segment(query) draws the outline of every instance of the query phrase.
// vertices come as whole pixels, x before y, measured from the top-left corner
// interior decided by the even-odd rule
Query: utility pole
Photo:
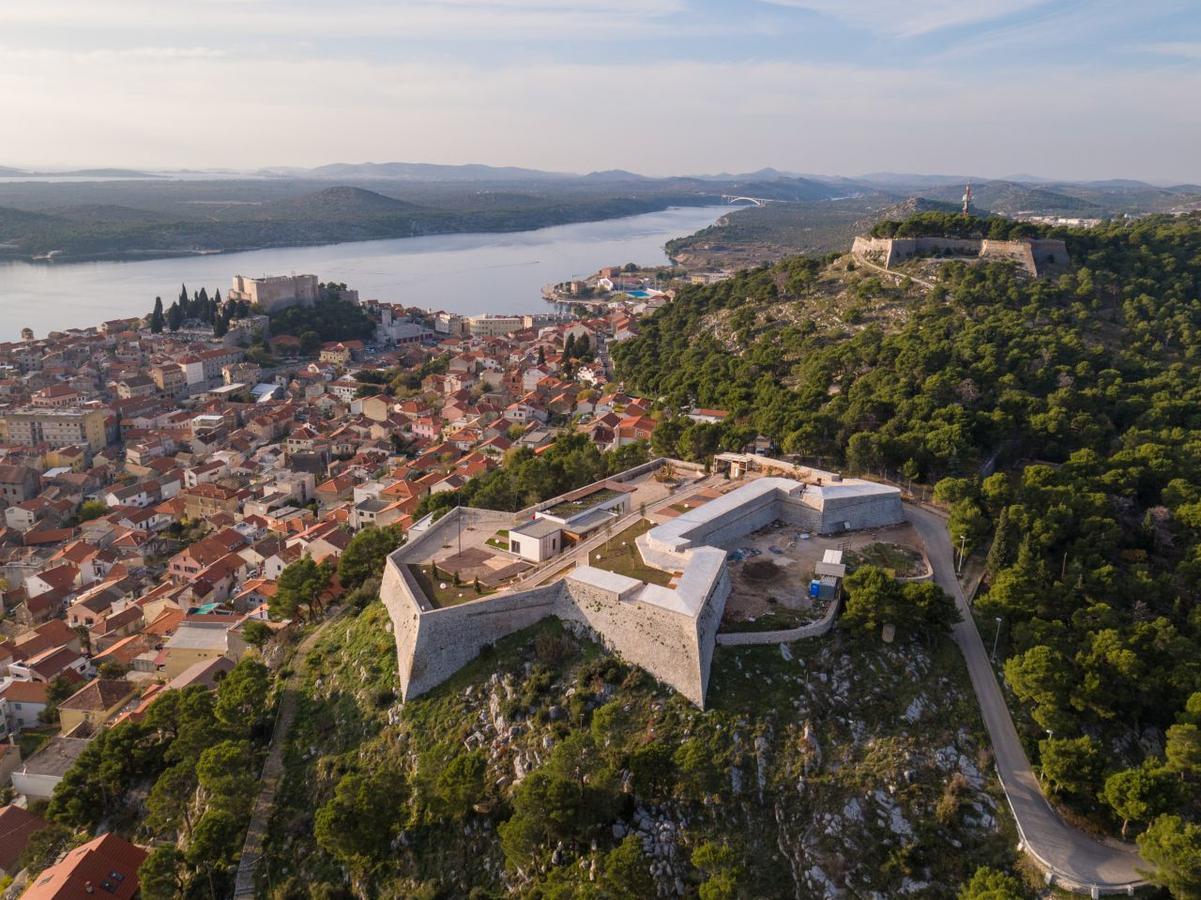
[[[1002,617],[995,617],[996,629],[994,637],[994,641],[991,654],[991,659],[995,664],[996,658],[996,653],[999,637],[999,631],[1002,621]]]
[[[458,494],[456,500],[456,517],[458,544],[458,554],[462,555],[462,541],[461,543],[462,532],[461,494]]]
[[[957,575],[961,574],[965,555],[966,537],[966,532],[961,537],[961,542],[959,559],[959,563],[957,571]]]

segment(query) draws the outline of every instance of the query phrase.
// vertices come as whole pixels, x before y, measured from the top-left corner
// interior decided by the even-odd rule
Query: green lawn
[[[550,515],[562,518],[568,518],[602,503],[620,496],[623,492],[607,488],[602,488],[576,500],[561,502],[545,511]]]
[[[611,535],[599,548],[592,550],[589,554],[588,564],[597,568],[613,572],[642,581],[667,587],[671,579],[671,573],[648,566],[643,561],[636,547],[635,539],[653,527],[653,522],[643,519],[618,534]]]
[[[497,531],[493,537],[487,539],[485,543],[490,546],[503,550],[508,551],[510,547],[509,532],[506,528]]]
[[[464,583],[458,586],[453,585],[453,577],[440,569],[437,581],[432,576],[430,565],[410,565],[409,568],[422,591],[435,607],[453,606],[486,596],[494,591],[482,585],[480,591],[476,591],[473,582]],[[445,590],[440,586],[446,584]]]

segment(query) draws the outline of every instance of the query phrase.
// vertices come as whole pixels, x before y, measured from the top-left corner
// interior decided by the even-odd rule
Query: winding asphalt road
[[[997,770],[1015,818],[1025,850],[1064,887],[1100,893],[1124,893],[1146,882],[1139,871],[1147,869],[1133,845],[1114,841],[1101,842],[1066,824],[1048,803],[1031,768],[961,588],[955,573],[953,552],[945,520],[924,508],[907,504],[905,514],[922,539],[933,568],[936,583],[955,599],[964,620],[953,628],[953,636],[966,661],[970,677],[992,743]]]

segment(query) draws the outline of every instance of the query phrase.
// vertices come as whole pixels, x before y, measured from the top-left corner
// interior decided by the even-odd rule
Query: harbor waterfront
[[[633,262],[647,267],[667,262],[663,247],[667,240],[705,228],[730,209],[721,207],[679,207],[635,216],[509,233],[454,234],[136,261],[59,264],[43,262],[0,262],[0,309],[4,311],[0,340],[15,340],[24,326],[41,336],[51,331],[149,312],[157,295],[167,301],[177,296],[182,282],[192,289],[226,290],[234,273],[257,275],[312,271],[324,281],[343,282],[359,291],[359,295],[465,314],[543,312],[548,308],[540,293],[542,285],[594,272],[599,266]]]

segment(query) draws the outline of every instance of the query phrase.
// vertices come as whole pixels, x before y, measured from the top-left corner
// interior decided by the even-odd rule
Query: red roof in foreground
[[[75,900],[91,896],[112,897],[122,900],[131,900],[138,890],[137,870],[148,855],[146,851],[109,832],[69,852],[60,862],[44,870],[22,896],[24,900]]]
[[[16,862],[25,849],[31,835],[50,824],[41,817],[19,807],[8,805],[0,809],[0,868],[10,874],[15,874],[14,869]]]

